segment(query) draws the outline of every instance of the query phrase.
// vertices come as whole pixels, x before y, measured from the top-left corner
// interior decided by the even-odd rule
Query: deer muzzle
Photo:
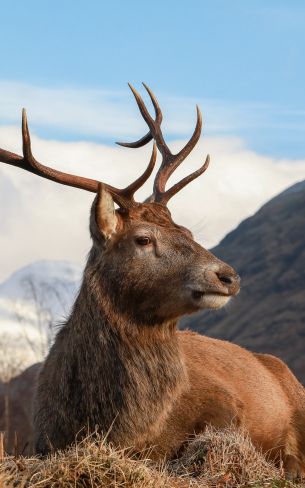
[[[240,290],[240,277],[230,266],[226,265],[213,264],[213,265],[205,268],[192,282],[187,284],[187,288],[190,294],[191,301],[200,309],[209,308],[220,308],[230,301],[230,298],[238,294]]]

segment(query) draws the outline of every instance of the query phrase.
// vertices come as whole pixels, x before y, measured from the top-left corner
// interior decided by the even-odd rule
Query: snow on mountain
[[[67,261],[45,261],[35,262],[18,270],[0,285],[0,350],[9,349],[16,354],[22,354],[26,364],[42,359],[51,343],[56,331],[56,325],[64,321],[68,315],[80,285],[82,270],[77,266]]]

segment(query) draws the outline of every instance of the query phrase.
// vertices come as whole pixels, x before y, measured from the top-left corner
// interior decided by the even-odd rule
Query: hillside
[[[182,327],[189,327],[203,334],[232,341],[255,351],[272,353],[284,359],[294,371],[298,378],[305,384],[305,181],[296,184],[267,203],[253,216],[242,222],[235,230],[228,234],[212,252],[236,268],[242,279],[242,288],[240,294],[223,311],[203,312],[183,320]]]

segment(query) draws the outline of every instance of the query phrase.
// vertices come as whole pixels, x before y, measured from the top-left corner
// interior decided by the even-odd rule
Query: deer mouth
[[[208,290],[204,291],[199,289],[191,289],[191,297],[193,305],[197,310],[204,309],[217,309],[221,308],[229,302],[231,295],[227,292],[216,290]]]
[[[192,298],[195,300],[199,300],[206,296],[216,296],[225,297],[229,298],[229,297],[228,293],[221,292],[217,291],[206,291],[198,290],[194,289],[193,291],[192,289]]]

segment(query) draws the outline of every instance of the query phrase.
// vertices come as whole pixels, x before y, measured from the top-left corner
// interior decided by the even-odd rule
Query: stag
[[[76,436],[88,431],[107,433],[109,440],[120,446],[131,446],[139,450],[152,445],[154,457],[174,457],[190,435],[202,432],[209,423],[220,428],[233,423],[248,431],[254,443],[276,459],[282,459],[287,473],[293,477],[305,472],[305,390],[283,362],[272,356],[252,353],[234,344],[201,336],[193,332],[177,330],[178,318],[199,310],[220,308],[239,292],[240,279],[233,269],[196,243],[190,231],[174,222],[167,206],[169,199],[208,168],[209,156],[198,170],[166,190],[167,180],[192,150],[199,139],[202,125],[201,113],[197,107],[197,122],[193,135],[182,150],[173,155],[166,143],[161,130],[162,114],[156,98],[149,88],[144,84],[154,107],[155,119],[151,116],[138,92],[130,86],[142,115],[149,127],[149,132],[135,143],[119,143],[124,146],[136,148],[154,140],[152,154],[148,167],[136,181],[122,190],[102,182],[61,172],[39,163],[32,155],[30,138],[25,111],[22,120],[23,157],[0,149],[0,161],[23,169],[50,180],[96,193],[90,214],[90,231],[93,243],[84,272],[82,284],[70,316],[58,334],[40,372],[35,403],[35,440],[37,453],[46,454],[52,449],[62,449],[75,441]],[[133,195],[151,175],[159,148],[163,160],[155,178],[151,197],[143,203],[136,202]]]

